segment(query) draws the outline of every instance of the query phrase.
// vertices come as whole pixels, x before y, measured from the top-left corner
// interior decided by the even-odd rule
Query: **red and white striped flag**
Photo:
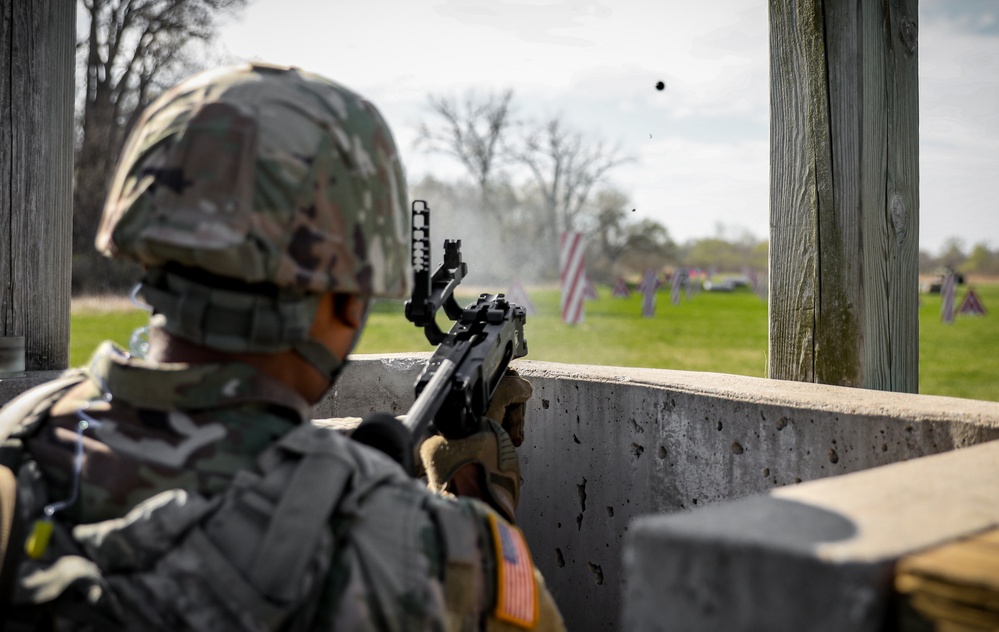
[[[561,283],[561,310],[562,320],[569,324],[577,324],[582,322],[584,317],[583,304],[585,293],[585,264],[583,238],[582,233],[576,232],[564,232],[561,236],[560,261]]]
[[[985,316],[986,311],[977,294],[972,288],[969,288],[967,293],[962,301],[957,313],[960,315]]]
[[[631,292],[626,282],[623,278],[619,277],[616,281],[612,293],[612,297],[623,298],[631,297]]]
[[[599,297],[596,289],[590,278],[584,273],[585,286],[584,289],[584,299],[589,300],[598,299]]]
[[[644,274],[642,282],[639,285],[637,289],[643,293],[642,312],[643,316],[647,318],[653,317],[655,313],[655,307],[656,293],[660,284],[655,270],[647,269]]]
[[[681,298],[681,289],[686,285],[687,271],[684,269],[678,269],[673,272],[671,283],[671,301],[673,305],[679,305]]]
[[[524,308],[527,315],[532,315],[536,314],[536,309],[529,297],[522,283],[519,280],[512,283],[506,297],[509,302],[520,306]]]
[[[941,309],[941,318],[944,323],[950,324],[954,322],[954,298],[956,282],[955,274],[946,274],[942,282],[941,289],[942,302]]]

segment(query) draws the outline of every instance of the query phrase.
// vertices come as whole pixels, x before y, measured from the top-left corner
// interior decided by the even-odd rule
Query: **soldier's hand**
[[[520,376],[516,369],[508,369],[498,386],[492,401],[486,412],[485,416],[501,424],[510,436],[514,446],[518,447],[523,443],[524,437],[525,407],[526,403],[533,394],[533,388],[529,381]]]
[[[478,432],[460,439],[448,439],[439,435],[428,438],[421,447],[421,459],[427,475],[429,487],[434,491],[451,493],[460,496],[479,498],[490,505],[511,522],[515,522],[515,510],[519,501],[521,477],[515,446],[522,444],[524,437],[524,419],[525,405],[533,391],[531,384],[511,369],[502,379]]]

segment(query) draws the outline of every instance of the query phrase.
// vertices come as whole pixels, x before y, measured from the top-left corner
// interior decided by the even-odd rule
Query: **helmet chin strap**
[[[347,362],[347,358],[340,359],[325,345],[318,340],[312,337],[292,344],[292,349],[323,375],[329,379],[331,385],[339,375]],[[351,353],[355,347],[365,326],[369,314],[370,304],[370,299],[366,304],[358,326],[350,343],[347,354]]]
[[[346,363],[346,358],[340,359],[326,346],[314,338],[297,342],[292,345],[292,349],[296,352],[321,374],[329,379],[331,383],[336,379]]]

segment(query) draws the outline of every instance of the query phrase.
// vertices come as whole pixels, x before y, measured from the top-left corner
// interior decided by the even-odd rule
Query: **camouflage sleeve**
[[[460,499],[443,505],[436,511],[446,553],[444,589],[449,619],[449,630],[458,631],[478,629],[483,620],[488,631],[512,631],[533,630],[560,631],[565,629],[560,613],[540,573],[535,567],[524,537],[521,531],[483,503],[468,499]],[[474,534],[468,531],[467,517],[472,517],[476,527]],[[455,508],[461,508],[465,521],[456,521]]]

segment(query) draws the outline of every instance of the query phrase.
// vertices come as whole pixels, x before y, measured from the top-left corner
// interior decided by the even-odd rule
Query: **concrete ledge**
[[[622,629],[631,631],[674,630],[831,630],[881,631],[891,614],[891,583],[893,563],[903,555],[999,526],[999,441],[979,446],[774,491],[769,494],[679,514],[635,519],[625,545],[624,560],[628,583],[624,600]]]
[[[414,386],[417,378],[422,371],[431,353],[387,354],[353,355],[330,393],[314,406],[314,418],[318,419],[338,417],[362,417],[373,412],[391,412],[395,414],[405,413],[414,401]]]

